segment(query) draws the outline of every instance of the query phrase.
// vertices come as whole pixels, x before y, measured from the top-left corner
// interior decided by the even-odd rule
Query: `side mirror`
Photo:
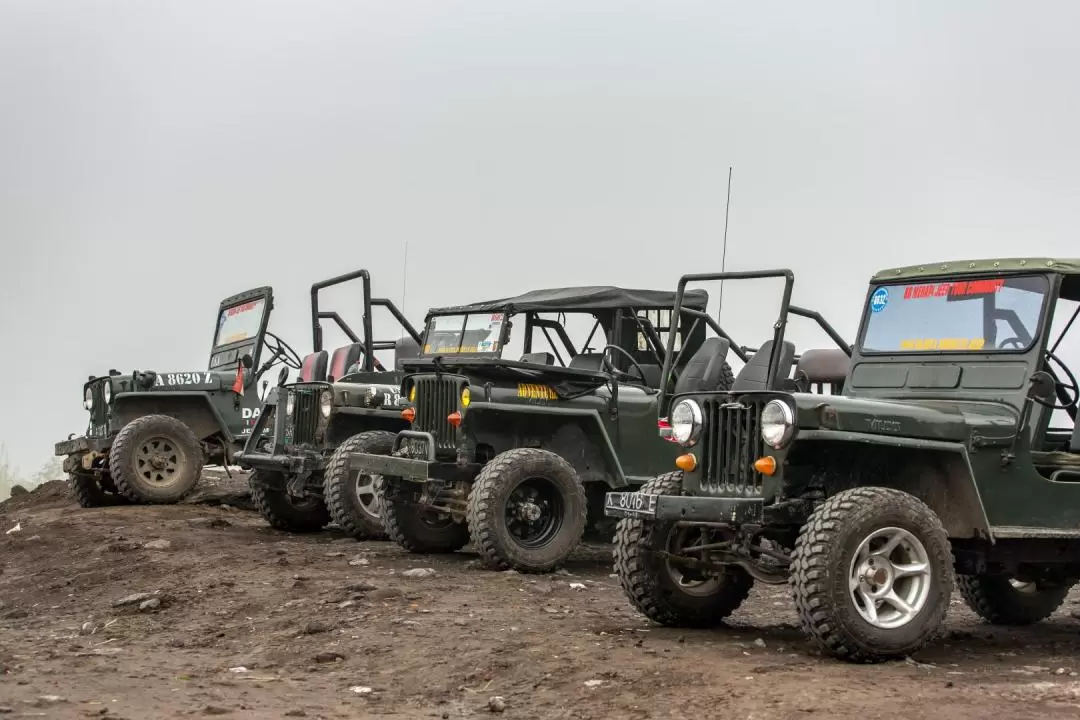
[[[249,369],[253,368],[253,358],[249,353],[245,353],[245,354],[241,356],[240,360],[244,368]]]
[[[288,377],[289,371],[287,367],[282,367],[279,373],[277,381],[277,386],[280,387],[284,385],[286,380]]]
[[[1027,397],[1032,400],[1047,399],[1052,398],[1056,388],[1056,383],[1052,375],[1045,371],[1034,372],[1029,380],[1029,388],[1027,392]]]

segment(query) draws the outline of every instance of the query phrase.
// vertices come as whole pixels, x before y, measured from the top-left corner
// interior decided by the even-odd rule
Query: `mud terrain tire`
[[[68,480],[72,494],[79,506],[86,508],[95,508],[115,504],[112,498],[99,484],[94,474],[83,471],[74,471],[69,473]]]
[[[614,543],[614,570],[625,593],[636,609],[655,622],[671,627],[710,628],[719,625],[745,601],[753,587],[753,579],[739,566],[731,566],[717,581],[715,592],[709,594],[684,590],[668,570],[664,560],[653,555],[654,551],[664,551],[675,523],[633,518],[619,518]],[[675,471],[652,479],[639,489],[640,493],[662,495],[680,495],[682,486],[682,471]]]
[[[311,494],[298,503],[287,493],[285,475],[279,472],[256,470],[249,477],[252,501],[258,511],[272,528],[299,534],[318,532],[330,522],[330,514],[322,499]]]
[[[573,467],[558,454],[538,448],[517,448],[500,453],[486,464],[474,481],[469,495],[467,517],[472,543],[487,566],[496,570],[512,569],[525,573],[550,573],[560,567],[581,541],[586,525],[587,498],[584,488]],[[526,520],[508,515],[513,507],[528,508],[541,514],[527,527],[538,528],[538,538],[526,539],[514,534],[510,524],[525,533]]]
[[[422,509],[408,502],[408,491],[398,485],[409,484],[399,479],[376,476],[373,484],[384,528],[389,538],[410,553],[437,554],[452,553],[466,546],[469,541],[469,534],[466,526],[449,518],[427,519]]]
[[[791,560],[790,585],[803,630],[825,654],[852,662],[878,662],[904,657],[918,651],[937,634],[946,614],[954,584],[952,550],[941,520],[924,502],[906,492],[880,487],[860,487],[839,492],[817,507],[801,530]],[[922,597],[910,618],[892,627],[884,627],[893,621],[879,615],[876,601],[871,602],[878,625],[871,624],[859,611],[848,581],[861,565],[867,565],[869,582],[888,582],[892,592],[898,596],[894,582],[899,566],[911,568],[924,563],[930,574],[908,571],[913,580],[900,576],[902,592]],[[868,547],[877,534],[888,534],[885,546],[894,548],[881,556],[880,549],[870,552],[865,562],[856,560],[860,547]],[[917,556],[919,549],[904,534],[918,541],[925,561],[897,563],[891,559],[897,549]],[[883,571],[881,557],[889,561]]]
[[[134,502],[152,504],[174,504],[186,497],[195,487],[200,478],[204,463],[204,457],[198,439],[187,425],[170,416],[154,414],[139,417],[124,426],[116,436],[109,453],[109,471],[118,492]]]
[[[387,536],[378,508],[378,502],[373,491],[366,506],[359,496],[358,489],[362,478],[367,478],[365,485],[373,484],[375,476],[363,476],[347,467],[348,455],[355,452],[371,454],[390,455],[396,435],[387,431],[368,431],[349,437],[332,454],[325,473],[324,492],[330,515],[335,523],[351,536],[359,540],[385,540]]]
[[[997,625],[1016,626],[1030,625],[1047,618],[1062,604],[1072,587],[1071,583],[1050,586],[1033,583],[1024,588],[1016,588],[1005,575],[958,575],[957,584],[959,591],[969,608],[989,623]]]

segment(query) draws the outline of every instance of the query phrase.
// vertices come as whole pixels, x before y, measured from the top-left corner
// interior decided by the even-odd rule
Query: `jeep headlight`
[[[696,443],[702,427],[702,411],[700,405],[694,400],[687,399],[679,402],[675,405],[670,415],[671,437],[674,441],[683,446],[691,446]]]
[[[332,406],[332,392],[329,390],[324,390],[320,396],[320,412],[324,418],[329,418]]]
[[[792,408],[783,401],[774,399],[768,402],[764,407],[761,414],[761,435],[766,444],[775,449],[781,449],[788,443],[792,436],[794,429],[794,416]]]
[[[294,392],[287,392],[286,409],[286,415],[291,417],[293,413],[295,404],[295,396]]]
[[[84,392],[84,408],[88,411],[92,410],[93,404],[93,394],[91,388],[87,387]]]
[[[407,397],[409,402],[415,402],[416,394],[416,386],[414,385],[409,388]]]
[[[103,384],[103,395],[104,401],[107,405],[111,402],[112,394],[111,381],[108,381]]]

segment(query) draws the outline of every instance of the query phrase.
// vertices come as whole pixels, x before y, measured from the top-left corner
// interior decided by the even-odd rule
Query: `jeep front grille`
[[[109,431],[108,422],[109,418],[108,405],[105,400],[104,388],[109,379],[103,378],[96,381],[90,385],[92,404],[87,434],[88,437],[106,437]]]
[[[435,440],[435,451],[455,451],[457,446],[457,429],[450,424],[446,417],[458,411],[462,382],[460,377],[447,377],[421,376],[414,380],[416,391],[414,429],[432,433]]]
[[[703,404],[704,428],[702,435],[702,453],[706,460],[702,480],[703,488],[725,494],[749,496],[761,495],[762,490],[762,475],[753,469],[753,462],[764,454],[764,443],[760,433],[761,405],[753,403],[747,404],[717,398],[705,400]]]
[[[286,433],[289,444],[316,444],[320,417],[319,398],[322,387],[307,387],[290,387],[286,389],[293,402],[293,411],[286,419]],[[288,396],[284,401],[288,402]]]

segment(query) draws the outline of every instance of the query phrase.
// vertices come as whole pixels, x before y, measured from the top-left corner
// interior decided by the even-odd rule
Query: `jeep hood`
[[[588,370],[550,365],[541,365],[497,358],[492,359],[470,358],[444,358],[437,363],[431,360],[409,361],[407,370],[418,373],[431,374],[437,373],[465,375],[473,385],[482,385],[485,381],[500,382],[539,383],[549,385],[561,399],[568,399],[588,393],[611,382],[606,374]]]
[[[1014,433],[1018,420],[1018,412],[1012,407],[996,403],[961,401],[885,399],[805,394],[795,394],[798,411],[798,428],[803,429],[822,429],[957,442],[965,441],[974,433],[987,437],[1009,437]]]

